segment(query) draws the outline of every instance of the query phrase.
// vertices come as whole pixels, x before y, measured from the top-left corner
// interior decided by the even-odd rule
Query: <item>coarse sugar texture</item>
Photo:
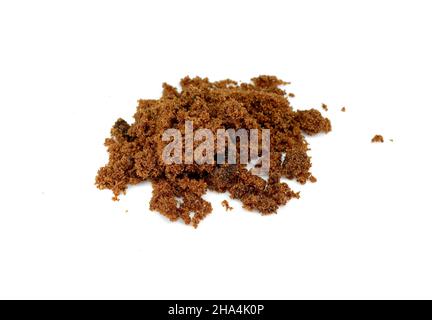
[[[288,100],[289,96],[281,87],[287,83],[273,76],[260,76],[252,79],[250,83],[240,83],[230,80],[211,82],[206,78],[194,77],[185,77],[180,82],[180,90],[164,82],[162,96],[156,100],[139,100],[133,123],[129,124],[124,119],[118,119],[111,130],[111,135],[105,142],[109,155],[109,162],[99,170],[96,177],[97,188],[112,190],[116,201],[119,195],[126,192],[127,187],[148,180],[152,182],[153,193],[149,209],[159,212],[172,221],[180,220],[195,227],[212,211],[212,205],[202,197],[207,191],[228,192],[231,198],[240,200],[246,209],[259,211],[263,215],[275,213],[279,207],[286,204],[291,198],[298,198],[299,194],[291,190],[287,184],[281,181],[282,176],[303,183],[317,180],[310,174],[311,160],[307,153],[308,147],[305,136],[331,132],[331,122],[315,109],[294,111]],[[166,164],[162,156],[164,149],[169,142],[163,141],[162,136],[166,129],[177,129],[184,135],[186,121],[193,121],[194,129],[205,128],[210,130],[216,137],[218,129],[259,129],[270,129],[270,167],[268,179],[252,174],[245,164],[200,164],[194,163]]]

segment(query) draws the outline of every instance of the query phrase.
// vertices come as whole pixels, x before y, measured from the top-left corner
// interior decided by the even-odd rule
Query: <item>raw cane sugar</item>
[[[279,207],[285,205],[290,199],[299,198],[299,193],[295,192],[281,179],[286,178],[298,181],[303,184],[309,181],[316,182],[310,171],[311,164],[306,137],[331,131],[330,120],[322,116],[318,109],[294,110],[288,98],[293,96],[286,93],[281,87],[287,83],[274,76],[259,76],[246,83],[239,83],[230,79],[213,82],[206,78],[194,77],[185,77],[180,82],[180,90],[164,82],[161,98],[155,99],[139,100],[133,123],[129,123],[119,118],[113,125],[110,136],[105,142],[109,156],[108,164],[99,169],[96,178],[96,186],[100,189],[110,189],[114,195],[113,199],[117,200],[120,194],[126,193],[127,187],[146,181],[151,181],[153,188],[150,209],[158,212],[173,222],[180,220],[195,227],[212,211],[212,204],[203,198],[207,191],[227,192],[231,198],[240,200],[245,209],[257,211],[264,215],[276,213]],[[170,142],[163,139],[164,133],[168,130],[176,130],[182,134],[182,148],[179,156],[186,159],[190,156],[187,151],[188,140],[184,138],[188,122],[193,122],[194,129],[206,129],[215,136],[220,129],[246,130],[248,132],[270,130],[269,170],[267,178],[256,175],[243,163],[166,163],[163,153]],[[225,156],[226,150],[222,148],[216,156]],[[259,154],[264,154],[266,148],[260,147]],[[261,133],[259,141],[263,141],[264,137]],[[194,147],[198,142],[191,140]],[[237,152],[239,142],[235,141]]]

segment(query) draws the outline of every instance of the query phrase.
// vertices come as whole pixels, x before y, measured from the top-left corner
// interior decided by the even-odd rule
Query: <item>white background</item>
[[[432,298],[431,143],[432,74],[431,11],[430,1],[62,1],[2,1],[0,5],[0,132],[1,136],[0,181],[0,298],[258,298],[373,298]],[[310,138],[316,183],[304,186],[290,183],[291,188],[301,191],[301,199],[291,201],[275,215],[265,217],[242,210],[240,202],[230,201],[235,211],[225,212],[220,203],[227,195],[208,193],[214,211],[196,230],[181,223],[170,223],[158,213],[149,211],[150,183],[132,188],[119,203],[112,202],[110,191],[98,191],[93,185],[96,172],[108,159],[103,143],[118,116],[131,121],[138,98],[159,98],[163,81],[175,84],[184,76],[206,76],[213,80],[228,78],[244,81],[261,74],[275,75],[293,84],[286,89],[297,94],[292,101],[295,108],[319,107],[322,102],[327,103],[334,130],[329,135]],[[385,137],[385,144],[371,144],[370,139],[378,132]],[[339,112],[346,105],[347,113]]]

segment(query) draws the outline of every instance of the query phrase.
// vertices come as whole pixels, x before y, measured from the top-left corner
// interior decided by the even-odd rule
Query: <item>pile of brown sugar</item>
[[[374,136],[371,140],[372,143],[384,143],[384,137],[381,135],[378,134]]]
[[[273,76],[261,76],[251,79],[250,83],[238,83],[231,80],[211,82],[206,78],[192,78],[186,77],[180,81],[181,90],[164,83],[162,97],[157,100],[139,100],[134,123],[128,124],[124,119],[117,119],[111,131],[111,137],[104,141],[109,153],[109,162],[97,172],[96,182],[97,188],[113,190],[115,201],[121,193],[125,193],[128,185],[134,185],[149,179],[153,186],[153,194],[149,209],[158,211],[172,221],[181,220],[196,227],[212,210],[211,204],[202,197],[209,190],[229,193],[230,197],[241,201],[246,209],[258,211],[264,215],[275,213],[280,206],[286,204],[288,200],[299,197],[298,193],[293,192],[280,178],[294,179],[303,184],[309,181],[316,181],[310,172],[311,160],[307,153],[309,147],[304,136],[330,132],[331,128],[330,121],[317,110],[294,111],[290,104],[287,93],[279,87],[286,83]],[[162,158],[162,151],[168,142],[162,141],[162,132],[173,127],[184,133],[186,120],[193,121],[195,128],[208,128],[216,135],[216,129],[270,129],[270,170],[268,179],[253,175],[244,164],[165,164]]]

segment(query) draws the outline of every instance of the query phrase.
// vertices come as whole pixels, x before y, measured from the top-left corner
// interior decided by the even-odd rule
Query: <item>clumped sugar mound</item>
[[[371,140],[372,143],[384,143],[384,137],[381,135],[375,135]]]
[[[252,79],[250,83],[240,83],[230,80],[211,82],[206,78],[192,78],[186,77],[180,81],[180,90],[167,84],[163,84],[163,93],[159,100],[140,100],[134,118],[134,123],[128,124],[124,119],[117,119],[111,131],[111,136],[105,142],[109,155],[109,162],[97,172],[96,182],[97,188],[113,190],[115,201],[121,193],[126,193],[127,187],[148,180],[152,182],[153,194],[149,209],[159,212],[172,221],[181,220],[196,227],[212,210],[211,204],[202,197],[209,190],[220,192],[228,192],[231,198],[240,200],[246,209],[258,211],[264,215],[275,213],[279,207],[287,203],[290,199],[299,197],[298,193],[291,190],[287,184],[281,181],[282,176],[303,183],[317,180],[310,174],[311,160],[307,153],[309,147],[304,136],[330,132],[331,122],[315,109],[297,111],[293,110],[288,99],[289,95],[280,87],[286,83],[273,76],[260,76]],[[270,169],[268,178],[260,177],[251,173],[244,164],[165,164],[162,157],[164,148],[169,142],[163,141],[162,134],[166,129],[177,129],[184,135],[186,121],[193,121],[194,129],[204,128],[210,129],[215,137],[217,129],[270,129]]]

